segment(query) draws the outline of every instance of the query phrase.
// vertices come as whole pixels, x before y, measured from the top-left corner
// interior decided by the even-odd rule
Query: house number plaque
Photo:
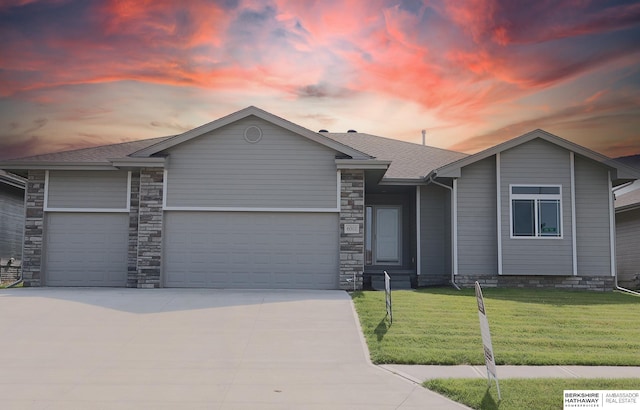
[[[344,224],[344,233],[347,234],[355,234],[359,233],[360,229],[359,228],[359,224]]]

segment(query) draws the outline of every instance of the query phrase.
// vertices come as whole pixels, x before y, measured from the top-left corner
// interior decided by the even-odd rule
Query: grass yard
[[[552,290],[485,288],[483,292],[492,336],[496,364],[525,365],[640,365],[640,297],[616,292],[572,292]],[[392,291],[393,325],[386,319],[385,294],[381,291],[354,292],[352,296],[369,349],[373,363],[422,364],[468,364],[483,365],[484,361],[474,289],[455,290],[451,288],[436,288],[413,291]]]
[[[428,388],[475,409],[490,410],[496,409],[503,410],[520,410],[525,409],[554,410],[563,408],[563,390],[636,390],[640,388],[638,379],[510,379],[500,380],[500,387],[502,400],[499,401],[495,382],[488,388],[486,379],[434,379],[424,383],[424,387]]]

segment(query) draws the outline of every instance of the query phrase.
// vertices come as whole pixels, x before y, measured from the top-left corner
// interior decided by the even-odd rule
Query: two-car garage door
[[[255,288],[334,289],[338,287],[339,224],[337,213],[253,212],[191,212],[167,211],[164,218],[164,286],[171,287]]]

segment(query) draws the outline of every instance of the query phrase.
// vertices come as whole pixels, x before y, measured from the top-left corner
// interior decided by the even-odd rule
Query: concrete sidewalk
[[[592,366],[497,366],[498,379],[519,378],[640,378],[640,367]],[[487,374],[485,366],[458,365],[454,366],[421,365],[381,365],[382,368],[416,383],[421,383],[428,379],[443,378],[486,378]]]

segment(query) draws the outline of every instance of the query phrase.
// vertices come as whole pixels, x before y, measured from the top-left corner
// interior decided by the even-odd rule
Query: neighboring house
[[[616,211],[616,247],[618,278],[619,285],[631,289],[640,289],[640,183],[637,181],[627,187],[624,187],[616,192],[616,199],[615,203]],[[636,155],[616,159],[617,160],[635,168],[640,169],[640,155]]]
[[[20,176],[5,172],[0,170],[0,233],[0,258],[6,259],[10,258],[21,259],[24,225],[24,200],[25,184],[26,180]]]
[[[19,176],[8,173],[0,170],[0,281],[4,282],[15,280],[17,275],[22,255],[22,251],[24,224],[24,205],[25,179]]]
[[[452,279],[461,286],[472,286],[475,280],[489,286],[554,286],[572,288],[613,289],[615,271],[614,212],[611,188],[639,177],[632,169],[539,129],[474,155],[470,155],[358,133],[316,133],[252,106],[179,135],[0,162],[0,168],[28,176],[23,273],[26,286],[93,286],[342,289],[362,288],[363,281],[386,270],[393,276],[404,275],[418,285],[448,284]]]

